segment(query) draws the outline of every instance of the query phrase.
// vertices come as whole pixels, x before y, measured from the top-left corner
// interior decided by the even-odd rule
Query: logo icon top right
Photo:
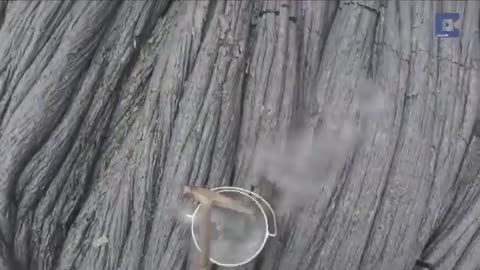
[[[458,13],[437,13],[435,19],[435,36],[438,37],[459,37],[460,35],[460,30],[453,25],[460,19],[460,14]]]

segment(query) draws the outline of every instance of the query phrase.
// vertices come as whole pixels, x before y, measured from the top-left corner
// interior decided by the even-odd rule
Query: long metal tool
[[[201,253],[199,258],[198,269],[201,270],[209,270],[210,267],[211,232],[212,224],[211,217],[212,207],[218,207],[223,208],[249,215],[254,215],[254,210],[251,209],[242,205],[231,198],[211,190],[195,186],[185,186],[183,192],[185,197],[193,199],[201,204],[201,222],[200,231],[202,242]]]

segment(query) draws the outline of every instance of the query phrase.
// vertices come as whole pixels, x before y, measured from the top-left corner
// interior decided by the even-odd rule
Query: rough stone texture
[[[300,213],[282,213],[279,217],[279,235],[270,241],[260,257],[241,269],[264,270],[345,269],[413,269],[417,258],[428,262],[440,269],[480,269],[480,136],[478,132],[480,79],[479,62],[479,1],[172,1],[0,1],[0,270],[82,270],[187,269],[192,255],[187,227],[170,215],[178,203],[181,185],[234,185],[246,187],[255,182],[250,176],[257,146],[267,142],[285,142],[291,128],[301,127],[314,134],[329,115],[352,113],[352,90],[367,77],[380,86],[386,106],[380,115],[363,123],[370,134],[355,147],[319,196]],[[462,13],[461,38],[439,39],[432,37],[435,12],[454,11]],[[274,187],[267,182],[258,189],[269,198]]]

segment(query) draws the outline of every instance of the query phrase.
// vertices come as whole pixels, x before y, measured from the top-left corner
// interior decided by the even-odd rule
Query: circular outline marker
[[[276,223],[276,219],[275,214],[272,208],[264,198],[257,194],[248,190],[236,187],[230,187],[219,187],[211,189],[212,191],[216,191],[220,193],[229,192],[238,193],[246,196],[254,202],[259,208],[264,218],[266,228],[265,232],[265,236],[262,243],[258,249],[254,254],[243,261],[236,263],[222,263],[215,260],[216,259],[209,258],[211,262],[224,267],[235,267],[243,265],[248,263],[258,256],[263,249],[267,241],[269,236],[275,236],[277,232]],[[201,252],[201,249],[198,243],[196,238],[194,229],[195,225],[195,217],[197,213],[201,206],[200,203],[196,208],[192,215],[188,215],[186,216],[192,219],[191,226],[191,232],[193,241],[197,249]],[[258,200],[261,200],[268,208],[272,215],[273,220],[274,233],[269,232],[269,224],[267,215],[264,209]]]

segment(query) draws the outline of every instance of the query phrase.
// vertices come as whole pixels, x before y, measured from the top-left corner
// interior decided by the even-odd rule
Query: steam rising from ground
[[[300,131],[281,144],[261,144],[257,149],[252,173],[255,179],[259,180],[264,179],[274,184],[279,192],[275,198],[277,214],[281,211],[288,211],[314,201],[325,187],[337,179],[360,143],[369,135],[367,130],[371,129],[370,123],[381,116],[388,106],[386,97],[371,81],[363,81],[353,91],[351,106],[343,104],[344,108],[334,107],[326,108],[327,113],[322,115],[321,125],[315,128],[314,132],[307,130]],[[217,215],[215,228],[212,232],[215,236],[212,240],[212,256],[219,260],[233,263],[251,256],[262,246],[266,228],[260,213],[244,227],[240,218],[225,213],[217,209],[213,216]],[[186,218],[187,214],[194,212],[186,206],[180,206],[175,210],[178,222],[191,222],[191,218]],[[197,216],[195,229],[198,234]]]
[[[277,211],[288,211],[315,200],[324,188],[337,179],[350,158],[362,141],[368,137],[371,123],[382,116],[386,107],[386,97],[372,81],[361,81],[357,88],[352,90],[352,105],[348,107],[344,104],[337,107],[327,107],[320,126],[314,132],[306,130],[300,131],[292,136],[283,144],[263,144],[257,150],[257,154],[254,164],[254,175],[257,180],[265,179],[275,185],[279,193],[275,197]]]

